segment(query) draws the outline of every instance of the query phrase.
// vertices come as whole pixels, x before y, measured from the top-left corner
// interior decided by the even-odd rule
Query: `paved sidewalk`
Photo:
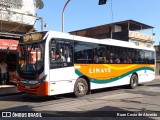
[[[160,79],[160,76],[155,76],[155,79]]]
[[[0,85],[0,97],[5,96],[13,95],[18,94],[22,93],[16,89],[18,88],[14,85]]]

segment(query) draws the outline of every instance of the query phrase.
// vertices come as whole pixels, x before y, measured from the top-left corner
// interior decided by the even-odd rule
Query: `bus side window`
[[[52,41],[51,39],[50,48],[50,61],[52,62],[56,61],[55,60],[58,56],[56,54],[56,46],[54,38]]]
[[[68,63],[72,62],[72,46],[66,46],[66,60]]]
[[[54,38],[52,41],[51,39],[50,46],[50,64],[51,68],[60,68],[68,66],[72,66],[73,64],[73,41],[69,40],[57,39],[55,40]]]

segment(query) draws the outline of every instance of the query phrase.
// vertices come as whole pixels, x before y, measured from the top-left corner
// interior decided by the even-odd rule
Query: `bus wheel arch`
[[[130,78],[130,85],[129,85],[131,89],[135,89],[138,85],[138,74],[137,73],[133,73]]]
[[[85,95],[89,93],[90,89],[90,84],[89,80],[86,76],[82,76],[80,77],[76,80],[76,81],[74,85],[74,93],[76,97],[83,97]]]

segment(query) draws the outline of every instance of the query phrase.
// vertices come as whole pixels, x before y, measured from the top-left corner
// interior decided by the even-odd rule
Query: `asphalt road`
[[[131,119],[131,120],[135,119],[144,120],[148,119],[149,120],[160,119],[160,105],[160,80],[158,79],[157,79],[153,81],[139,86],[135,89],[129,89],[129,88],[125,86],[119,87],[115,87],[92,91],[92,94],[79,98],[74,97],[73,94],[62,95],[46,97],[35,96],[23,94],[0,97],[0,110],[1,112],[6,111],[10,111],[15,112],[26,115],[28,116],[29,114],[25,112],[40,112],[40,114],[37,113],[37,116],[42,116],[42,118],[37,118],[40,119],[44,119],[44,115],[49,116],[45,119],[53,119],[53,116],[56,120],[59,119],[71,119],[75,116],[79,120],[82,116],[84,120],[85,119],[107,119],[105,118],[112,119],[127,119],[125,120]],[[12,114],[15,120],[20,119],[15,116],[19,114],[14,113],[16,114]],[[7,117],[1,119],[11,119]],[[141,113],[143,117],[140,117]],[[153,112],[148,112],[148,111],[152,111]]]

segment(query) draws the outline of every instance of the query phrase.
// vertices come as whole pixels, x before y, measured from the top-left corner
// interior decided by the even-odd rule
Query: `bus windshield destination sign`
[[[45,36],[41,33],[33,33],[35,34],[30,34],[23,36],[23,41],[26,42],[37,41],[43,39],[43,36]]]

